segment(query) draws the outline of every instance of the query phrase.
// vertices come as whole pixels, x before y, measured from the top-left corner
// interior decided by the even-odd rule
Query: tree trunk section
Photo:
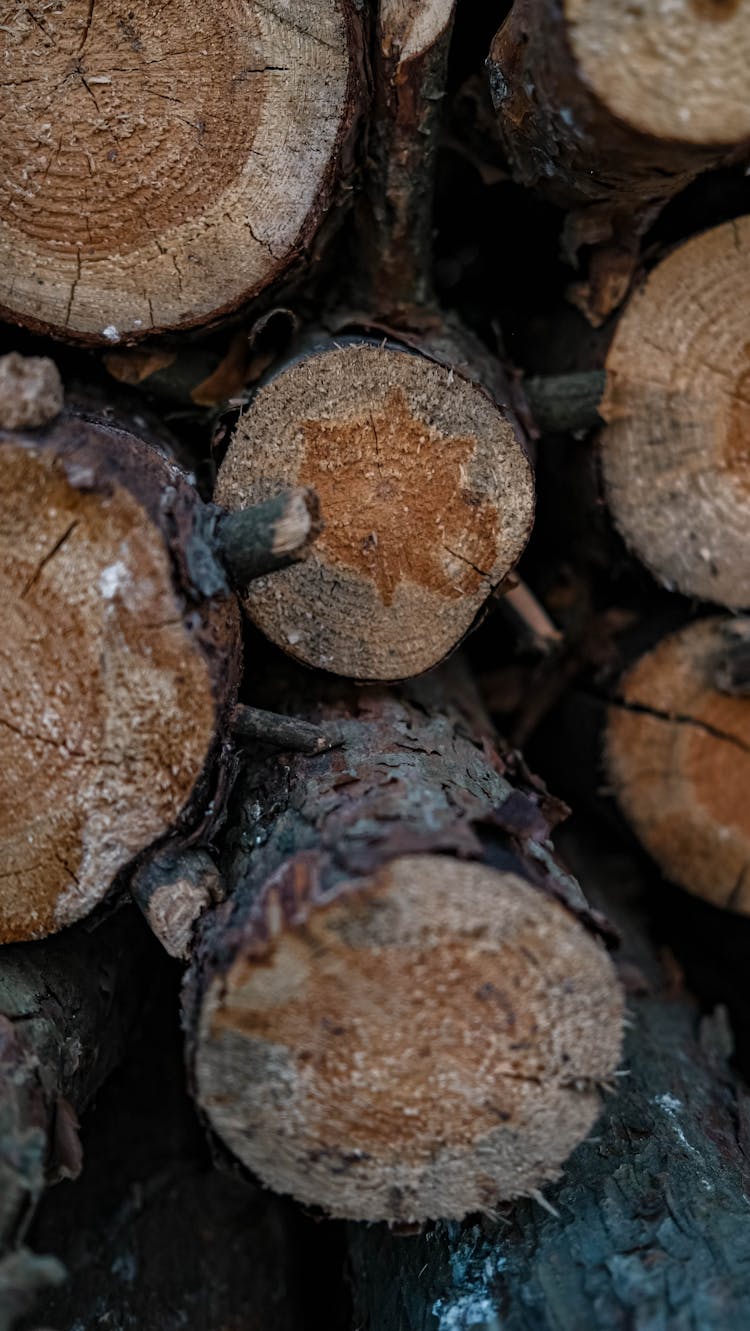
[[[631,299],[620,320],[606,362],[607,384],[600,412],[607,423],[600,442],[605,493],[614,520],[625,541],[662,584],[691,596],[739,609],[750,605],[750,549],[746,540],[750,515],[750,474],[746,442],[750,428],[749,388],[750,307],[736,295],[750,280],[750,218],[743,217],[688,240],[661,262]]]
[[[102,7],[78,0],[51,9],[43,0],[32,0],[2,25],[0,55],[5,74],[0,93],[3,134],[0,204],[0,300],[4,317],[56,336],[105,345],[211,321],[258,295],[305,253],[330,203],[361,101],[361,7],[346,0],[291,1],[283,6],[228,0],[200,9],[182,0],[165,14],[118,0]]]
[[[731,1044],[722,1013],[707,1018],[658,962],[643,916],[643,885],[631,858],[591,844],[568,849],[597,906],[608,911],[625,936],[621,968],[629,993],[630,1028],[625,1043],[626,1071],[598,1126],[596,1138],[578,1147],[559,1182],[546,1191],[547,1208],[524,1200],[494,1216],[432,1228],[418,1238],[398,1238],[385,1227],[351,1226],[349,1240],[354,1311],[352,1325],[359,1331],[477,1331],[628,1331],[645,1327],[687,1331],[742,1331],[750,1315],[750,1243],[747,1237],[747,1093],[729,1069]]]
[[[316,756],[287,753],[250,764],[235,795],[223,868],[229,899],[205,924],[185,985],[185,1015],[193,1089],[209,1123],[227,1147],[267,1185],[338,1216],[408,1222],[493,1207],[499,1198],[530,1193],[557,1174],[568,1152],[587,1134],[600,1109],[600,1085],[611,1077],[619,1056],[621,1000],[613,969],[577,886],[552,859],[547,836],[560,808],[501,755],[467,676],[456,665],[400,690],[350,689],[302,677],[278,682],[278,697],[291,713],[336,730],[342,746]]]
[[[747,698],[722,691],[720,686],[737,650],[733,620],[713,617],[693,623],[665,637],[626,672],[607,711],[604,752],[608,782],[629,824],[667,878],[712,903],[750,915],[750,815],[747,798],[750,775],[750,703]]]
[[[344,338],[303,351],[261,387],[238,424],[218,477],[214,498],[229,510],[268,499],[281,488],[312,486],[319,496],[326,527],[304,564],[254,583],[243,600],[249,615],[272,641],[303,663],[361,680],[391,680],[419,674],[440,662],[468,632],[489,597],[521,556],[533,519],[533,479],[520,428],[510,406],[500,407],[463,372],[401,345]]]
[[[605,7],[593,0],[517,0],[493,42],[488,65],[499,132],[513,173],[521,183],[541,190],[554,202],[571,211],[566,223],[565,248],[572,259],[580,246],[606,242],[630,251],[666,202],[702,172],[750,152],[750,111],[744,92],[744,68],[750,53],[750,19],[744,6],[733,0],[679,0],[678,4]]]
[[[0,656],[0,727],[4,734],[4,760],[0,777],[0,942],[44,936],[82,917],[106,894],[119,872],[165,833],[194,831],[213,795],[219,800],[225,756],[220,746],[235,698],[240,664],[239,614],[210,538],[216,520],[178,467],[146,443],[118,429],[63,413],[32,435],[0,431],[3,486],[0,495],[0,584],[6,626]]]

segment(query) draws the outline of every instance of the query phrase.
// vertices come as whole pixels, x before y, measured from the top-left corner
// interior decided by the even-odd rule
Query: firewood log
[[[305,251],[330,203],[362,97],[362,6],[345,0],[294,0],[279,7],[242,0],[199,6],[181,2],[167,11],[120,1],[96,8],[86,0],[67,0],[51,7],[43,0],[10,11],[0,31],[0,114],[3,124],[0,206],[0,302],[4,316],[44,333],[102,345],[211,321],[262,291]]]
[[[533,478],[520,427],[507,397],[502,407],[470,378],[466,364],[450,365],[400,344],[348,338],[309,348],[273,373],[240,419],[218,477],[214,499],[228,509],[262,501],[281,487],[312,486],[319,495],[326,527],[304,565],[255,582],[243,599],[250,617],[272,641],[306,664],[362,680],[393,680],[421,673],[439,663],[467,633],[491,594],[514,567],[526,543],[533,518]]]
[[[223,514],[201,502],[186,473],[154,447],[117,427],[60,410],[62,399],[52,362],[9,356],[0,361],[0,589],[6,622],[0,661],[0,718],[4,759],[0,776],[0,942],[40,937],[79,919],[103,898],[122,869],[168,832],[192,832],[220,801],[226,757],[223,742],[236,695],[240,664],[239,613],[227,580],[227,565],[242,583],[251,573],[285,564],[305,550],[317,527],[316,505],[306,493],[279,497],[252,513]]]
[[[660,263],[631,298],[618,324],[606,362],[607,384],[600,410],[607,424],[602,435],[602,466],[606,497],[617,526],[628,545],[663,584],[686,594],[736,608],[750,605],[750,500],[747,438],[750,421],[748,401],[750,326],[750,303],[745,298],[750,269],[750,218],[744,217],[691,238]]]
[[[349,1226],[350,1274],[354,1308],[351,1326],[359,1331],[552,1331],[620,1331],[636,1327],[740,1331],[750,1316],[750,1246],[747,1235],[747,1092],[730,1068],[731,1040],[721,1011],[707,1017],[659,961],[643,908],[647,885],[631,857],[589,839],[565,849],[596,905],[608,912],[624,936],[622,970],[629,996],[630,1027],[625,1041],[625,1071],[591,1141],[583,1143],[567,1162],[562,1178],[537,1201],[524,1201],[460,1224],[438,1225],[418,1237],[397,1237],[384,1226]]]
[[[711,616],[669,634],[626,671],[607,710],[604,752],[608,783],[630,825],[667,878],[716,905],[750,914],[750,826],[747,796],[750,773],[750,699],[725,689],[737,687],[737,658],[747,654],[748,631],[738,634],[738,621]]]
[[[516,0],[492,44],[488,67],[499,132],[515,177],[571,211],[566,224],[566,249],[572,258],[580,246],[610,241],[627,252],[668,200],[702,172],[750,154],[750,105],[744,93],[744,72],[750,51],[750,16],[739,0],[679,0],[672,4],[604,5],[597,0]]]
[[[611,1079],[620,1052],[621,997],[612,966],[577,886],[551,856],[548,835],[560,808],[500,751],[466,673],[456,665],[400,689],[357,689],[303,676],[277,679],[272,697],[337,737],[340,746],[314,756],[290,753],[251,758],[234,795],[222,868],[229,899],[204,919],[185,985],[185,1021],[193,1090],[209,1124],[228,1149],[268,1186],[339,1216],[407,1222],[438,1216],[457,1216],[542,1187],[589,1131],[600,1110],[600,1086]]]

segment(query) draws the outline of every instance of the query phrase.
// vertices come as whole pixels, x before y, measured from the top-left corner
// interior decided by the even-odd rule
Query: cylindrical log
[[[605,743],[605,762],[610,786],[635,833],[669,879],[714,904],[750,914],[750,811],[747,798],[750,780],[750,698],[723,693],[718,685],[732,656],[731,620],[712,618],[700,620],[664,638],[627,671],[608,710]]]
[[[83,1161],[77,1119],[119,1060],[143,996],[152,942],[139,916],[132,910],[122,911],[91,929],[80,924],[61,937],[39,943],[6,946],[0,952],[0,1257],[23,1241],[35,1208],[47,1184],[77,1177]]]
[[[438,133],[444,95],[455,0],[383,0],[377,7],[373,53],[373,103],[370,110],[367,161],[357,220],[358,259],[363,269],[363,298],[369,314],[400,328],[418,325],[435,301],[432,282],[434,181]]]
[[[608,6],[597,0],[516,0],[493,42],[488,67],[500,135],[515,177],[543,191],[555,202],[574,211],[567,220],[566,248],[571,258],[581,245],[610,240],[629,248],[668,200],[702,172],[750,152],[750,104],[745,94],[745,69],[750,53],[750,14],[738,0],[691,0]]]
[[[750,468],[748,457],[750,359],[750,302],[743,298],[750,278],[750,218],[744,217],[690,239],[656,267],[630,301],[619,322],[606,362],[607,384],[600,412],[608,423],[602,435],[602,464],[606,497],[618,529],[630,547],[662,583],[690,595],[736,608],[750,605]]]
[[[282,487],[311,485],[319,495],[326,528],[304,564],[255,582],[243,601],[253,621],[278,645],[304,663],[359,679],[397,679],[424,672],[445,657],[468,631],[492,591],[515,565],[527,540],[533,517],[533,478],[519,426],[510,407],[501,407],[462,372],[400,345],[348,340],[308,350],[278,371],[258,392],[239,422],[218,476],[215,499],[229,509],[266,499]]]
[[[104,345],[210,320],[262,291],[304,251],[328,205],[360,97],[361,6],[346,0],[293,0],[276,7],[250,0],[221,0],[207,7],[181,1],[164,10],[117,0],[100,9],[88,0],[32,1],[9,12],[0,32],[2,146],[0,150],[0,301],[4,316],[43,332]]]
[[[222,568],[206,535],[214,520],[181,470],[148,444],[118,429],[63,413],[35,434],[0,432],[0,585],[5,619],[0,665],[0,728],[4,733],[0,793],[0,942],[43,936],[85,915],[107,892],[117,874],[145,848],[176,826],[191,829],[199,819],[221,767],[220,738],[235,698],[240,662],[239,616]]]
[[[588,1132],[600,1109],[600,1086],[611,1078],[619,1056],[621,999],[613,968],[577,886],[550,857],[550,821],[561,812],[542,789],[512,776],[466,675],[455,665],[398,690],[354,689],[303,678],[280,681],[278,691],[291,712],[336,728],[342,746],[316,756],[281,754],[249,765],[233,799],[223,868],[229,899],[204,925],[185,988],[185,1018],[194,1092],[214,1132],[268,1186],[339,1216],[409,1222],[492,1207],[499,1199],[532,1192],[557,1174],[568,1153]]]
[[[609,847],[605,851],[588,841],[572,861],[596,904],[610,914],[624,937],[622,969],[628,991],[630,1025],[625,1042],[626,1076],[608,1102],[594,1139],[581,1145],[568,1162],[560,1182],[545,1191],[545,1206],[528,1200],[464,1225],[440,1225],[417,1237],[397,1237],[384,1227],[349,1226],[350,1274],[354,1306],[351,1326],[359,1331],[591,1331],[659,1328],[668,1331],[743,1331],[750,1315],[750,1247],[747,1241],[747,1171],[748,1095],[730,1068],[731,1041],[723,1013],[705,1016],[657,958],[642,908],[646,885],[632,859]]]
[[[66,1331],[194,1331],[298,1331],[306,1322],[300,1310],[309,1303],[291,1207],[212,1166],[184,1084],[179,1031],[175,1013],[176,977],[163,975],[121,1069],[103,1090],[82,1126],[86,1153],[83,1171],[73,1185],[46,1194],[27,1238],[35,1251],[51,1254],[66,1267],[68,1279],[57,1291],[37,1300],[34,1317],[23,1323],[23,1331],[49,1326]]]

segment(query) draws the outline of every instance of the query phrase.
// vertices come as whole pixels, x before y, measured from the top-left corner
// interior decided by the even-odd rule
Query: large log
[[[309,348],[280,368],[257,392],[238,424],[218,477],[215,500],[229,509],[263,500],[280,488],[309,484],[318,493],[327,526],[304,566],[286,570],[270,581],[258,579],[243,600],[251,618],[275,643],[304,663],[359,679],[397,679],[417,674],[439,663],[467,633],[492,592],[513,568],[526,543],[533,517],[533,479],[520,427],[506,396],[502,407],[470,378],[466,364],[449,365],[399,344],[344,338]]]
[[[580,1146],[567,1163],[561,1180],[546,1191],[546,1207],[525,1200],[495,1216],[475,1217],[464,1225],[439,1225],[417,1238],[397,1237],[385,1227],[349,1226],[349,1244],[354,1311],[351,1325],[361,1331],[598,1331],[658,1328],[662,1331],[742,1331],[750,1315],[750,1241],[747,1224],[747,1167],[748,1093],[730,1071],[731,1040],[722,1013],[706,1016],[659,962],[643,913],[644,881],[630,856],[588,840],[576,849],[573,863],[596,904],[609,912],[624,936],[622,967],[629,992],[630,1027],[625,1043],[626,1071],[598,1126],[596,1138]]]
[[[608,784],[636,835],[669,879],[714,904],[750,914],[750,817],[747,796],[750,773],[750,698],[725,691],[736,677],[732,666],[743,643],[731,619],[711,617],[691,624],[664,637],[625,672],[607,710],[604,750]]]
[[[613,970],[578,888],[549,854],[549,829],[560,809],[500,752],[468,678],[457,665],[396,691],[357,689],[294,677],[278,681],[275,692],[290,710],[335,733],[340,745],[316,756],[289,753],[250,763],[233,799],[223,869],[229,900],[205,921],[185,986],[185,1019],[194,1091],[210,1125],[228,1148],[266,1184],[335,1215],[407,1222],[495,1206],[499,1198],[532,1193],[557,1174],[568,1152],[587,1134],[600,1109],[600,1085],[611,1078],[619,1056],[621,999]]]
[[[0,209],[0,302],[5,317],[56,335],[104,345],[211,320],[260,292],[304,252],[330,202],[361,95],[361,7],[346,0],[294,0],[275,6],[242,0],[197,7],[182,0],[165,10],[118,0],[99,8],[87,0],[33,1],[8,13],[0,31],[0,115],[3,127]]]
[[[0,727],[5,735],[0,788],[0,942],[39,937],[82,917],[103,897],[124,867],[166,833],[191,834],[211,807],[218,814],[226,756],[223,745],[235,700],[241,660],[238,608],[227,581],[228,572],[241,582],[300,558],[319,528],[317,502],[308,490],[278,495],[255,510],[224,514],[201,502],[188,476],[161,451],[124,430],[64,410],[58,373],[50,361],[11,355],[0,359],[0,580],[6,622],[0,661]]]
[[[750,550],[747,539],[750,505],[747,439],[750,422],[747,393],[750,337],[750,303],[742,297],[750,275],[750,218],[742,217],[690,239],[661,262],[632,297],[619,322],[606,362],[607,384],[600,410],[607,424],[600,443],[606,500],[624,540],[662,583],[690,595],[736,608],[750,605]]]
[[[571,211],[566,224],[566,247],[571,258],[581,245],[612,241],[628,251],[667,201],[702,172],[750,153],[750,109],[744,93],[744,70],[750,51],[750,20],[745,6],[734,0],[679,0],[675,3],[604,6],[597,0],[517,0],[493,41],[488,66],[499,131],[514,175]]]
[[[31,1331],[43,1325],[62,1331],[101,1331],[241,1331],[298,1331],[305,1323],[302,1308],[311,1291],[302,1287],[303,1273],[293,1215],[279,1201],[212,1167],[182,1077],[182,1057],[176,1013],[176,976],[162,966],[151,1002],[144,1013],[142,1028],[118,1074],[112,1078],[81,1126],[86,1149],[84,1169],[77,1181],[45,1195],[28,1238],[36,1251],[52,1254],[66,1268],[68,1279],[58,1290],[38,1300],[33,1316],[22,1324]]]

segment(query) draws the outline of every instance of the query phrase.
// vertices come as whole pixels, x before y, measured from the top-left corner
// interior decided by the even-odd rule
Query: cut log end
[[[588,1132],[600,1109],[599,1084],[611,1077],[619,1057],[622,1002],[612,965],[604,949],[563,907],[516,875],[440,855],[398,857],[358,885],[324,901],[300,903],[290,920],[283,896],[267,893],[262,930],[241,938],[204,991],[195,1058],[196,1093],[216,1133],[265,1184],[338,1216],[408,1222],[459,1216],[536,1189],[558,1174],[567,1155]]]
[[[702,145],[737,144],[750,137],[750,105],[745,95],[747,66],[750,59],[750,13],[741,0],[680,0],[676,3],[603,6],[596,0],[563,0],[567,37],[581,77],[612,116],[646,136],[686,144]]]
[[[601,412],[608,424],[602,435],[604,489],[617,526],[629,546],[662,582],[687,594],[735,608],[750,606],[750,548],[747,541],[750,507],[750,311],[735,296],[750,281],[750,218],[745,217],[694,237],[674,252],[651,273],[643,288],[633,296],[620,321],[607,361],[607,386]]]
[[[307,485],[318,493],[326,526],[306,561],[250,588],[245,601],[249,614],[273,641],[307,664],[361,679],[398,679],[430,669],[465,635],[491,590],[502,581],[522,553],[533,517],[533,481],[530,466],[514,425],[476,385],[429,359],[389,347],[358,344],[334,347],[296,360],[260,391],[239,424],[218,478],[216,501],[231,509],[265,499],[271,488]]]
[[[152,931],[170,956],[186,960],[191,952],[196,925],[206,910],[220,899],[222,894],[220,873],[209,854],[200,848],[180,850],[167,847],[153,856],[137,869],[130,883],[131,895],[143,913]]]
[[[0,494],[0,596],[4,611],[3,647],[0,656],[0,727],[3,737],[3,762],[0,774],[0,942],[43,936],[84,915],[105,895],[117,873],[148,844],[165,833],[188,803],[213,747],[222,690],[197,628],[177,587],[166,539],[143,505],[104,461],[113,434],[120,465],[130,446],[140,445],[140,478],[148,472],[150,449],[122,433],[88,425],[66,424],[62,417],[57,448],[48,438],[39,443],[7,436],[1,443],[3,484]],[[219,609],[212,623],[216,661],[237,630],[228,610]]]
[[[729,649],[726,630],[731,621],[711,617],[667,637],[625,674],[620,690],[621,702],[609,709],[606,736],[606,761],[610,782],[623,811],[641,842],[670,880],[717,905],[750,915],[750,812],[747,795],[750,779],[750,700],[720,692],[715,683]]]
[[[354,98],[353,21],[346,3],[322,0],[313,11],[297,0],[278,8],[246,0],[221,0],[207,8],[177,0],[168,13],[119,1],[94,8],[85,0],[55,5],[33,0],[10,14],[0,33],[0,52],[9,77],[0,88],[0,111],[4,127],[0,156],[0,302],[8,316],[44,331],[104,344],[145,335],[154,329],[195,325],[251,297],[283,271],[312,235],[327,204]]]
[[[254,578],[285,567],[306,557],[312,544],[323,528],[318,497],[310,488],[298,488],[279,495],[253,507],[223,515],[217,525],[216,538],[220,555],[234,580],[241,586],[245,586]]]

